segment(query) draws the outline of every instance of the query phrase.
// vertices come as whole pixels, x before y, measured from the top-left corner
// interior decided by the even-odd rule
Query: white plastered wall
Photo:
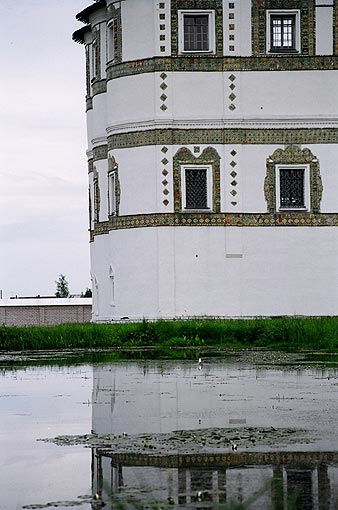
[[[133,318],[208,315],[217,316],[304,315],[336,315],[338,311],[338,277],[337,272],[338,228],[312,227],[170,227],[148,228],[115,231],[103,236],[97,236],[91,246],[93,258],[93,271],[97,276],[102,297],[108,296],[109,288],[108,273],[110,263],[114,266],[116,278],[116,306],[110,307],[108,299],[100,299],[100,320],[117,319],[126,316]],[[235,246],[237,253],[233,256],[228,256]],[[125,256],[132,253],[133,257]]]
[[[315,15],[316,21],[316,55],[332,55],[333,51],[333,0],[326,1],[322,0],[317,0],[316,3]]]
[[[172,118],[176,121],[222,121],[226,122],[245,119],[261,123],[267,120],[278,120],[309,121],[313,119],[322,120],[338,119],[338,97],[335,93],[338,76],[338,71],[297,71],[261,72],[252,71],[231,73],[183,72],[167,73],[170,77],[167,81],[168,87],[165,92],[169,99],[166,103],[167,109],[162,117],[159,107],[161,91],[152,73],[145,73],[108,81],[107,116],[108,129],[122,125],[137,125],[142,122],[151,122],[154,117],[166,119]],[[104,108],[104,104],[100,105],[96,95],[94,99],[97,108]],[[101,122],[106,118],[102,109],[102,116],[98,113]],[[228,97],[233,92],[236,97],[232,102]],[[234,110],[229,109],[231,102],[236,106]],[[235,85],[234,90],[229,89],[232,83]],[[235,77],[233,83],[230,79],[231,75]]]

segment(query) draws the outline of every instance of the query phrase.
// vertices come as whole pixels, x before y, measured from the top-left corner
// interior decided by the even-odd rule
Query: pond
[[[333,356],[299,355],[244,351],[207,356],[201,361],[109,361],[77,364],[75,360],[63,361],[63,366],[45,358],[46,365],[38,366],[38,359],[20,360],[20,366],[12,356],[0,356],[0,452],[0,506],[1,510],[78,507],[83,510],[105,508],[169,509],[190,508],[284,509],[338,509],[338,362]]]

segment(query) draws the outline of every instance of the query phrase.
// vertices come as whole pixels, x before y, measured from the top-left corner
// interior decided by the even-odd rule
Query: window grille
[[[270,17],[271,23],[271,50],[284,51],[295,50],[295,15],[275,15]]]
[[[300,168],[292,169],[280,169],[280,207],[296,208],[300,208],[305,207],[304,180],[304,169],[298,169]]]
[[[209,15],[184,15],[184,51],[209,51]]]
[[[208,201],[207,178],[207,169],[185,169],[185,180],[186,202],[186,209],[208,209]]]

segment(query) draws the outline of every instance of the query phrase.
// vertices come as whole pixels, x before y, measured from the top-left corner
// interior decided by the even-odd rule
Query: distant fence
[[[7,326],[54,325],[66,323],[83,323],[90,322],[92,317],[92,298],[61,298],[41,299],[37,298],[35,299],[12,299],[4,301],[0,300],[0,324]]]

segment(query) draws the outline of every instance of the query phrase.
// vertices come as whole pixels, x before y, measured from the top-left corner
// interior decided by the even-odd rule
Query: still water
[[[195,361],[108,362],[82,365],[9,367],[5,360],[0,361],[0,510],[74,507],[82,509],[117,508],[117,498],[122,502],[122,508],[250,508],[259,510],[270,509],[338,509],[338,372],[335,363],[330,367],[321,364],[287,359],[280,363],[266,361],[258,353],[253,360],[238,353],[232,357],[208,358],[200,365]]]

